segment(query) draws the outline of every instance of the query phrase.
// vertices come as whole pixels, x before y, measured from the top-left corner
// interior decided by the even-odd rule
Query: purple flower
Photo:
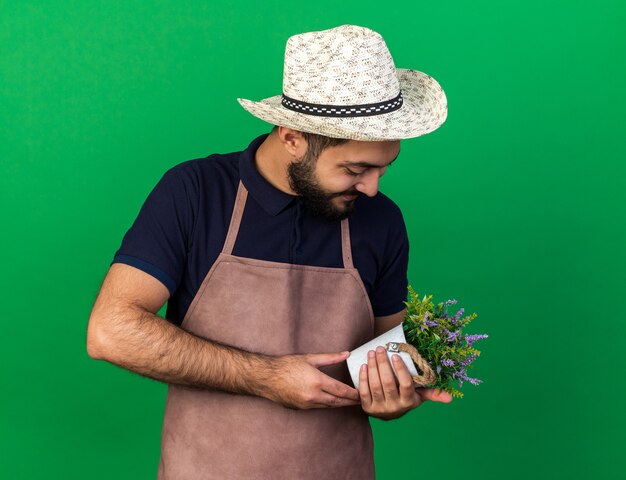
[[[445,366],[450,367],[454,366],[454,361],[451,359],[443,359],[441,362],[442,365]]]
[[[449,317],[450,321],[453,324],[458,324],[464,312],[464,308],[462,308],[453,316]]]
[[[466,373],[465,368],[461,368],[460,370],[453,373],[452,375],[452,379],[456,378],[458,382],[460,387],[462,387],[463,382],[462,380],[466,377]]]
[[[437,321],[433,320],[429,320],[430,317],[429,312],[425,312],[424,315],[424,319],[422,323],[421,328],[422,332],[425,328],[424,325],[431,327],[438,327],[439,325]]]
[[[444,329],[448,336],[446,339],[446,342],[451,343],[455,341],[460,333],[461,330],[459,329],[454,332],[451,332],[446,329]]]
[[[466,358],[465,359],[460,361],[460,365],[465,366],[469,365],[473,360],[479,356],[476,354],[472,354]]]
[[[478,340],[488,338],[488,334],[476,334],[474,335],[465,335],[464,339],[467,343],[467,345],[471,347],[473,343],[477,341]]]
[[[452,377],[452,378],[461,377],[467,374],[465,368],[461,368],[457,371],[453,372]]]
[[[462,375],[461,378],[465,380],[474,385],[479,385],[483,381],[476,378],[467,377],[466,375]]]
[[[455,299],[450,299],[452,300],[448,300],[444,303],[447,305],[453,305],[457,303],[457,300]]]

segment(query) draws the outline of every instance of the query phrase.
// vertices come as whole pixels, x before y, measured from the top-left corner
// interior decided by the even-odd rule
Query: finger
[[[400,396],[402,400],[415,399],[416,392],[414,386],[413,380],[407,367],[400,355],[394,354],[392,357],[399,384]]]
[[[322,391],[319,396],[314,405],[318,408],[337,408],[342,407],[359,405],[361,403],[357,400],[355,400],[337,397]]]
[[[359,374],[359,385],[358,389],[362,406],[367,410],[372,405],[372,400],[368,382],[368,366],[365,364],[363,364],[360,369]]]
[[[368,372],[369,388],[371,393],[372,401],[375,402],[379,402],[384,401],[384,395],[379,375],[375,353],[374,351],[368,351]]]
[[[440,389],[430,388],[425,388],[423,387],[418,389],[418,392],[423,400],[427,400],[444,403],[450,403],[453,399],[451,394]]]
[[[335,397],[347,399],[355,401],[359,401],[359,393],[356,389],[349,386],[327,375],[322,374],[321,390]]]
[[[344,352],[332,353],[309,354],[305,355],[306,361],[311,365],[316,367],[332,365],[345,361],[349,356],[351,352],[345,351]]]
[[[396,384],[396,379],[388,359],[387,352],[383,347],[380,346],[376,348],[376,358],[379,375],[384,395],[387,400],[397,400],[399,396],[398,393],[398,388]]]

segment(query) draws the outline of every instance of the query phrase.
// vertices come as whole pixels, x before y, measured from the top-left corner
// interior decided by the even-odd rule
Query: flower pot
[[[378,345],[386,348],[388,343],[406,344],[406,339],[404,333],[402,323],[390,330],[352,351],[347,359],[347,363],[353,384],[358,388],[359,382],[359,372],[362,364],[367,364],[368,360],[367,355],[369,350],[375,350]],[[413,377],[419,376],[417,370],[409,353],[405,352],[389,351],[394,349],[392,348],[387,350],[387,355],[391,364],[392,368],[395,374],[395,369],[390,356],[396,353],[399,354]]]

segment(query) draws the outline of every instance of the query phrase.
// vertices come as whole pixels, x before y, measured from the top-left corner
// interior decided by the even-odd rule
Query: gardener
[[[170,169],[151,192],[116,254],[94,306],[88,328],[88,354],[169,384],[164,419],[158,477],[164,479],[358,479],[374,478],[373,447],[368,415],[384,419],[399,417],[425,400],[451,402],[451,395],[422,388],[416,391],[404,363],[397,363],[398,387],[385,352],[373,352],[362,370],[359,391],[351,387],[345,361],[347,352],[402,322],[407,289],[408,241],[401,211],[378,190],[379,179],[400,152],[400,140],[427,134],[443,124],[447,111],[445,95],[435,80],[419,71],[396,69],[382,37],[369,29],[348,25],[324,31],[295,35],[287,41],[282,95],[255,102],[239,99],[248,112],[279,127],[253,140],[245,151],[187,161]],[[168,301],[166,321],[155,314]]]

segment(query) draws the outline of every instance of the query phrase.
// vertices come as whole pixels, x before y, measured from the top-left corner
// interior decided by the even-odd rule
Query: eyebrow
[[[386,165],[382,167],[378,165],[367,162],[362,161],[356,162],[347,161],[340,163],[340,166],[346,166],[363,167],[370,168],[368,167],[378,168],[382,168],[386,166],[388,166],[395,162],[395,161],[398,157],[400,153],[398,151],[398,155],[390,162]]]

